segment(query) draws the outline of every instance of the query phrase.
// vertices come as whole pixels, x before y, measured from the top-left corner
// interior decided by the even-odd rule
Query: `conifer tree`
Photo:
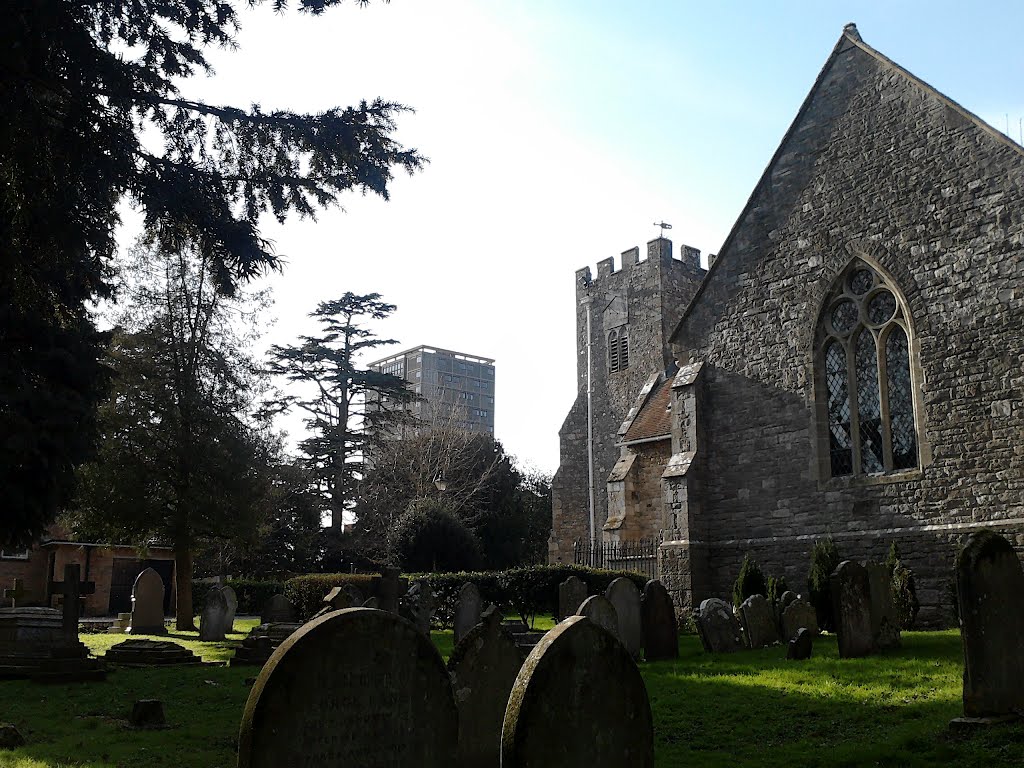
[[[256,225],[262,214],[311,216],[351,188],[386,196],[395,169],[417,170],[424,159],[391,138],[403,105],[379,99],[315,114],[202,103],[186,95],[188,77],[211,71],[206,55],[210,48],[233,48],[239,27],[238,0],[9,0],[4,5],[0,36],[0,361],[0,488],[4,489],[5,507],[0,546],[24,545],[41,534],[73,491],[74,467],[88,458],[94,446],[96,406],[103,396],[106,369],[100,362],[105,338],[97,332],[86,303],[109,294],[108,280],[119,219],[116,206],[124,199],[144,211],[146,229],[167,253],[177,252],[189,241],[210,257],[219,291],[230,294],[240,282],[280,263]],[[298,11],[318,15],[343,0],[297,0]],[[276,10],[285,10],[287,0],[273,0]]]

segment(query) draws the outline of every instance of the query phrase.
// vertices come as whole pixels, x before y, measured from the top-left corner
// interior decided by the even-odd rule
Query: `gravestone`
[[[280,646],[260,672],[245,706],[238,741],[238,768],[279,768],[283,766],[314,766],[326,768],[360,766],[421,766],[425,768],[452,768],[455,762],[458,731],[458,715],[448,674],[435,647],[407,621],[389,612],[354,608],[331,613],[307,623]]]
[[[343,586],[335,586],[323,597],[323,606],[321,610],[326,612],[352,607],[351,599],[348,593]]]
[[[790,604],[801,598],[798,594],[789,590],[785,590],[779,599],[779,611],[781,615]]]
[[[360,606],[365,602],[366,598],[361,590],[353,584],[347,583],[342,586],[342,590],[348,595],[351,606]]]
[[[868,571],[859,563],[852,561],[842,561],[830,577],[830,585],[834,618],[840,658],[853,658],[869,655],[877,650],[872,627],[870,585]]]
[[[588,596],[588,589],[586,583],[577,576],[572,575],[559,585],[559,610],[558,620],[563,619],[576,613],[579,607]]]
[[[813,636],[817,636],[819,632],[816,612],[813,606],[801,597],[790,602],[782,612],[782,640],[790,640],[795,637],[799,629],[804,628]]]
[[[375,596],[371,596],[363,602],[362,607],[377,610],[379,610],[379,599]]]
[[[813,634],[806,628],[802,627],[798,629],[793,638],[788,641],[787,659],[792,660],[805,660],[811,657],[813,649]]]
[[[744,638],[748,648],[755,649],[762,648],[773,644],[779,641],[775,617],[771,606],[763,595],[756,594],[745,599],[739,609]]]
[[[740,650],[744,647],[741,628],[728,603],[718,598],[709,598],[702,601],[695,615],[695,621],[701,641],[705,651],[713,653],[732,652]]]
[[[221,590],[224,595],[228,610],[224,617],[225,633],[234,632],[233,625],[237,609],[238,601],[236,591],[230,586],[224,586]]]
[[[105,662],[112,662],[122,666],[139,667],[202,664],[202,659],[186,648],[173,642],[168,641],[140,639],[136,638],[124,641],[111,647],[103,657]]]
[[[73,644],[78,642],[78,624],[81,607],[81,597],[95,592],[95,582],[80,582],[80,566],[76,563],[65,565],[63,581],[59,582],[52,581],[48,582],[48,588],[51,595],[60,597],[62,601],[62,627],[67,642]]]
[[[152,699],[135,700],[129,719],[129,724],[136,728],[163,728],[166,724],[163,704],[161,700]]]
[[[508,698],[523,662],[523,657],[514,640],[502,627],[500,611],[488,610],[481,620],[456,646],[448,663],[448,669],[459,714],[459,726],[457,767],[462,768],[490,768],[498,766],[500,758],[501,731]]]
[[[227,627],[226,621],[229,609],[226,597],[223,591],[215,588],[209,592],[200,618],[199,639],[203,641],[225,641]]]
[[[652,714],[643,680],[633,659],[623,645],[582,615],[566,619],[549,631],[527,658],[515,682],[505,714],[502,732],[500,765],[504,768],[538,768],[576,766],[591,768],[652,768],[654,759]]]
[[[132,591],[132,608],[129,626],[125,630],[125,634],[138,634],[159,635],[166,634],[167,630],[164,624],[164,583],[159,574],[153,568],[146,568],[136,577]]]
[[[608,632],[615,638],[621,642],[619,635],[619,620],[614,606],[604,595],[594,595],[587,598],[579,607],[576,615],[583,616],[589,619],[592,623]]]
[[[417,579],[411,585],[404,596],[399,599],[399,614],[410,621],[425,635],[429,636],[432,619],[435,607],[434,595],[427,579]]]
[[[963,705],[966,718],[988,720],[1024,713],[1024,615],[1022,601],[1024,594],[1024,573],[1012,545],[1003,537],[990,531],[983,531],[970,535],[956,560],[956,584],[964,658],[963,689]]]
[[[401,570],[393,567],[386,567],[382,570],[376,595],[378,599],[380,609],[397,614],[399,607],[399,599],[405,592],[408,585],[407,581],[400,579]]]
[[[649,580],[645,586],[641,601],[641,607],[645,660],[652,661],[678,658],[678,626],[674,606],[670,595],[660,580]]]
[[[481,595],[476,585],[470,582],[465,582],[460,589],[454,619],[454,640],[457,644],[480,620],[483,607]]]
[[[898,648],[901,644],[899,620],[893,599],[891,573],[885,565],[876,563],[867,563],[866,568],[868,573],[872,634],[875,645],[878,649]]]
[[[295,621],[295,612],[294,607],[290,600],[282,594],[276,594],[269,598],[264,604],[261,611],[260,625],[275,623],[291,623]]]
[[[229,662],[229,666],[257,665],[261,666],[267,662],[276,648],[280,646],[290,635],[300,628],[303,624],[290,622],[274,622],[254,627],[236,650],[234,655]]]
[[[643,644],[643,632],[640,605],[640,592],[633,581],[624,577],[620,577],[613,580],[605,591],[605,595],[615,608],[619,626],[619,638],[634,659],[639,658]]]

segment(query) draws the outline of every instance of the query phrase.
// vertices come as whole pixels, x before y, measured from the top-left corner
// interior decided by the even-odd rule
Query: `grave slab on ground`
[[[176,643],[169,641],[136,638],[127,640],[111,647],[103,657],[104,661],[124,666],[139,667],[202,664],[202,659],[190,650]]]

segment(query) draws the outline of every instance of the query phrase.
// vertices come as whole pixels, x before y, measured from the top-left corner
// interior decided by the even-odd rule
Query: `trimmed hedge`
[[[283,593],[293,604],[298,620],[303,621],[310,619],[321,608],[324,596],[333,588],[347,584],[351,584],[358,588],[367,599],[375,594],[374,580],[380,576],[374,574],[334,573],[336,574],[307,574],[294,577],[285,582],[283,586]]]
[[[539,565],[500,571],[414,574],[409,576],[410,582],[415,578],[423,578],[429,583],[435,596],[434,622],[444,628],[452,627],[460,589],[465,582],[473,582],[480,591],[484,604],[493,603],[506,612],[516,612],[527,624],[531,623],[534,616],[545,613],[558,614],[558,585],[574,574],[586,583],[590,595],[602,593],[615,578],[624,577],[631,579],[641,591],[648,580],[646,576],[628,572],[602,570],[573,565],[550,566]]]
[[[285,586],[284,582],[265,580],[237,579],[228,579],[224,584],[233,588],[238,599],[237,614],[259,615],[265,602],[274,595],[282,592]],[[193,604],[194,613],[201,614],[207,598],[210,591],[219,585],[211,583],[201,583],[193,582],[192,586]]]

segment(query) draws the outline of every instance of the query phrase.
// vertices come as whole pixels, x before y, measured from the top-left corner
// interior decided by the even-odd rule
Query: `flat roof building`
[[[424,345],[397,353],[370,364],[368,368],[404,378],[419,399],[410,405],[411,412],[427,427],[434,425],[452,426],[470,432],[493,434],[495,405],[495,368],[493,359]]]

